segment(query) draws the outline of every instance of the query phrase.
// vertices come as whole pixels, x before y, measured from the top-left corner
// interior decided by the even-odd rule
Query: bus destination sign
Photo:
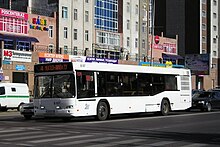
[[[68,62],[64,63],[56,63],[38,64],[34,66],[34,71],[35,73],[46,72],[50,72],[65,71],[73,71],[72,63]]]

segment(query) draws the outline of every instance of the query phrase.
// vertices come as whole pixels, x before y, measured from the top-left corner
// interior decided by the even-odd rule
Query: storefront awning
[[[169,54],[162,53],[162,57],[163,59],[167,59],[174,60],[183,59],[183,57],[179,55]]]
[[[35,42],[39,42],[37,38],[29,36],[16,35],[8,34],[4,34],[0,33],[0,40],[8,39],[13,40],[22,41]]]

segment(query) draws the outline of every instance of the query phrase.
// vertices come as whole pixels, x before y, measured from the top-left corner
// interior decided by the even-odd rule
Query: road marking
[[[151,146],[162,146],[169,145],[175,143],[174,141],[161,141],[159,142],[154,143],[150,144],[147,145]]]
[[[93,135],[79,135],[77,136],[72,136],[62,137],[56,138],[44,139],[38,140],[40,139],[33,141],[29,141],[27,142],[34,143],[39,143],[48,142],[62,140],[71,139],[78,138],[89,137]]]
[[[118,137],[105,137],[103,138],[89,139],[85,140],[81,140],[70,142],[56,144],[56,145],[61,146],[73,145],[85,143],[92,142],[103,141],[115,139]]]
[[[192,144],[181,146],[182,147],[196,147],[209,146],[208,144],[195,143],[193,144]]]
[[[33,135],[29,136],[23,136],[15,138],[4,139],[2,140],[12,141],[21,140],[32,139],[36,138],[49,137],[53,137],[62,135],[66,135],[66,133],[59,133],[55,134],[47,134],[41,135],[43,134],[39,135],[37,135],[31,136]]]
[[[130,140],[126,140],[115,142],[117,141],[113,142],[112,141],[108,143],[95,145],[89,146],[87,147],[108,147],[113,146],[124,145],[133,146],[131,145],[127,145],[130,144],[135,143],[143,141],[147,141],[144,139],[128,139]]]
[[[27,131],[29,132],[19,132],[11,134],[6,134],[0,135],[0,138],[7,137],[15,136],[28,135],[36,134],[43,133],[42,131],[35,132],[31,132]]]
[[[95,121],[83,122],[85,124],[92,124],[107,123],[120,122],[127,121],[131,121],[144,120],[157,119],[161,119],[161,118],[165,119],[167,118],[182,117],[192,116],[203,115],[208,115],[220,113],[220,111],[216,112],[209,112],[195,113],[197,114],[193,113],[189,114],[171,115],[163,116],[147,117],[149,116],[138,118],[131,118],[117,119],[111,120],[113,119],[102,121]],[[77,124],[75,121],[74,124]],[[80,122],[81,125],[83,123],[81,122]]]

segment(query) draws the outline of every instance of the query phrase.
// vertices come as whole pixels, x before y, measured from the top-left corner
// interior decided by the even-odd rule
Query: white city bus
[[[34,112],[36,116],[47,117],[61,117],[64,119],[68,119],[72,117],[87,116],[96,116],[98,120],[104,120],[108,119],[110,115],[115,114],[151,112],[159,112],[163,115],[167,115],[171,111],[187,109],[191,107],[191,75],[190,70],[186,69],[152,67],[145,66],[114,64],[94,63],[72,62],[62,63],[47,63],[35,65],[35,85],[34,90]]]

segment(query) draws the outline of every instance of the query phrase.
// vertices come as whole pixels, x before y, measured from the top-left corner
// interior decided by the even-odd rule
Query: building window
[[[217,26],[215,24],[213,27],[214,32],[215,31],[217,31]]]
[[[214,6],[217,6],[217,2],[218,1],[214,0],[213,1]]]
[[[217,56],[217,52],[215,51],[213,51],[213,56]]]
[[[77,29],[74,29],[74,40],[77,40]]]
[[[143,38],[142,43],[142,48],[145,48],[145,40]]]
[[[127,30],[131,29],[130,28],[130,20],[127,20]]]
[[[89,3],[89,0],[85,0],[85,3]]]
[[[215,18],[217,18],[217,14],[215,13],[213,13],[213,18],[217,19]]]
[[[206,43],[206,37],[204,36],[202,36],[202,43]]]
[[[67,18],[68,17],[67,13],[68,11],[67,7],[62,6],[62,18]]]
[[[68,54],[68,46],[65,45],[64,48],[64,54]]]
[[[77,15],[78,17],[78,13],[77,9],[74,9],[74,20],[77,20],[78,19]]]
[[[31,51],[30,46],[30,42],[22,41],[17,41],[17,50],[24,51]]]
[[[206,0],[202,0],[202,3],[205,4],[206,4]]]
[[[138,28],[138,22],[136,22],[135,27],[135,31],[138,31],[139,26]]]
[[[215,43],[216,45],[217,39],[215,38],[213,38],[213,43]]]
[[[74,46],[74,50],[73,55],[77,55],[77,52],[78,50],[76,46]]]
[[[48,52],[51,53],[53,53],[54,49],[54,45],[53,44],[49,44],[48,48]]]
[[[138,15],[139,9],[137,4],[135,7],[135,14]]]
[[[85,11],[85,22],[89,22],[89,11]]]
[[[202,30],[206,30],[206,24],[204,23],[202,23]]]
[[[131,38],[127,37],[127,47],[130,47],[130,39]]]
[[[127,2],[127,11],[129,14],[130,10],[130,4],[131,3]]]
[[[139,47],[138,46],[138,38],[135,38],[135,48]]]
[[[53,26],[49,26],[49,31],[48,29],[49,37],[49,38],[53,38]]]
[[[87,30],[85,30],[85,40],[88,41],[89,41],[89,31]]]
[[[202,17],[206,17],[206,11],[204,9],[202,12]]]
[[[64,38],[67,39],[68,35],[68,28],[66,27],[64,27]]]
[[[5,39],[4,42],[4,49],[14,49],[13,40],[9,40]]]

